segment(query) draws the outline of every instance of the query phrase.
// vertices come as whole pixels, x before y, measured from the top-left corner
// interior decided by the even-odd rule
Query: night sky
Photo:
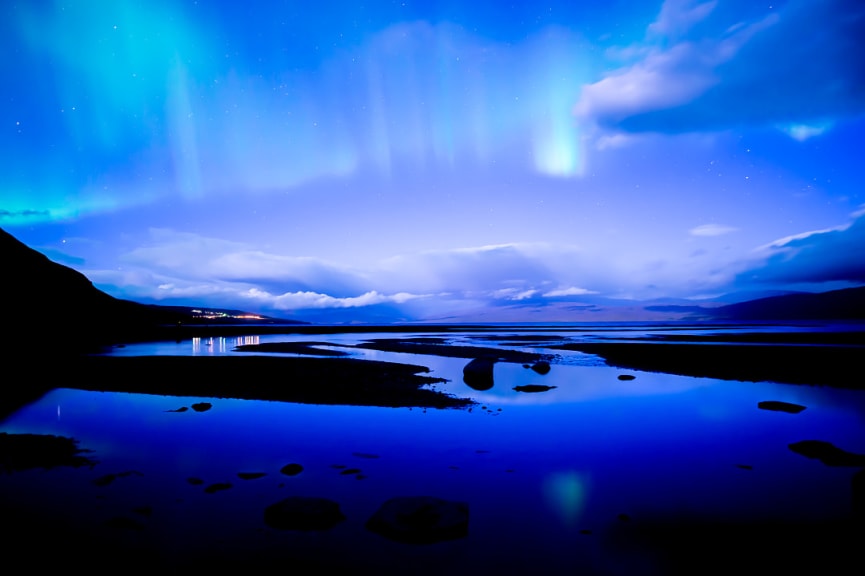
[[[728,293],[758,294],[772,290],[825,290],[865,284],[865,4],[861,0],[526,2],[475,1],[379,2],[57,1],[4,2],[0,10],[0,67],[4,78],[0,119],[0,227],[58,262],[74,267],[111,295],[143,302],[218,306],[321,321],[432,319],[592,320],[578,312],[604,299],[715,298]]]

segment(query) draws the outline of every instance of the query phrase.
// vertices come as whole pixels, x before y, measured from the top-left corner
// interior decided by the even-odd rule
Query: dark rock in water
[[[865,466],[865,455],[848,452],[835,446],[829,442],[814,440],[807,440],[790,444],[788,447],[795,453],[814,459],[818,459],[827,466],[840,467],[860,467]]]
[[[736,466],[741,469],[748,470],[753,470],[753,466],[752,465],[742,464],[737,464]]]
[[[308,497],[289,497],[267,507],[264,513],[264,521],[270,527],[282,530],[300,530],[304,531],[321,530],[328,530],[345,519],[339,508],[338,503],[324,498]]]
[[[429,544],[441,541],[462,538],[468,535],[469,508],[467,503],[449,501],[426,496],[394,498],[385,502],[366,524],[367,529],[395,541],[416,544]]]
[[[93,480],[92,483],[98,486],[102,487],[107,486],[114,482],[118,478],[131,476],[132,475],[143,476],[143,473],[133,470],[116,473],[113,473],[104,475]]]
[[[199,403],[195,403],[191,405],[192,409],[197,412],[204,412],[209,410],[212,408],[212,404],[207,402],[203,402]]]
[[[368,459],[378,459],[380,455],[368,453],[354,452],[352,455],[359,458]]]
[[[532,370],[539,374],[544,375],[550,372],[550,364],[546,361],[539,361],[530,367]]]
[[[114,474],[106,474],[108,475],[101,476],[91,481],[94,485],[102,487],[107,486],[114,482],[118,476]]]
[[[134,508],[133,507],[133,512],[140,515],[150,517],[153,511],[151,506],[146,505]]]
[[[291,463],[284,466],[280,471],[283,474],[289,476],[295,476],[299,474],[303,471],[303,466],[299,464],[295,463]]]
[[[182,413],[188,411],[189,407],[184,406],[177,409],[171,410],[166,410],[166,412],[175,413]]]
[[[480,357],[470,361],[463,369],[464,381],[471,388],[479,391],[490,390],[493,386],[493,369],[496,359],[487,357]]]
[[[361,473],[361,470],[357,468],[348,468],[341,471],[339,475],[350,475],[357,474]]]
[[[532,384],[528,385],[523,385],[514,387],[514,391],[530,393],[544,392],[556,388],[556,386],[539,385]]]
[[[0,433],[0,471],[8,473],[40,467],[48,469],[58,466],[67,466],[78,467],[84,465],[93,466],[97,462],[80,454],[92,451],[78,448],[78,441],[72,438],[50,435]]]
[[[232,484],[228,483],[214,483],[207,487],[204,491],[209,494],[225,490],[232,488]]]
[[[189,477],[188,479],[187,477],[187,482],[192,485],[200,485],[204,483],[202,479],[194,477]]]
[[[617,376],[617,379],[621,381],[630,381],[635,380],[636,376],[629,374],[621,374]]]
[[[241,472],[236,475],[240,478],[244,480],[251,480],[258,479],[267,475],[266,473],[260,472]]]
[[[763,401],[758,403],[758,408],[766,410],[777,411],[795,414],[799,413],[806,409],[806,407],[801,405],[779,401]]]

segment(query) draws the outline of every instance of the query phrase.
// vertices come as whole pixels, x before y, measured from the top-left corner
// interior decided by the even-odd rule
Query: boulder
[[[386,501],[368,521],[366,525],[367,529],[395,541],[414,544],[429,544],[441,541],[457,539],[467,536],[469,515],[468,503],[450,501],[428,496],[394,498]]]
[[[270,527],[282,530],[299,530],[304,531],[327,530],[346,519],[341,512],[338,503],[324,498],[295,496],[286,498],[267,507],[264,512],[264,521]]]
[[[550,372],[550,364],[546,361],[539,361],[530,367],[532,370],[541,375],[544,375]]]
[[[295,476],[299,474],[303,471],[303,466],[299,464],[295,463],[291,463],[284,466],[280,471],[283,474],[289,476]]]
[[[490,390],[493,386],[493,369],[496,359],[488,357],[480,357],[472,360],[464,367],[463,372],[465,384],[474,389],[479,391]]]

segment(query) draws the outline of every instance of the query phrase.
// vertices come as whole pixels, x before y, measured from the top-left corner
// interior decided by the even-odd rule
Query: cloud
[[[746,125],[765,126],[828,126],[832,121],[865,113],[865,81],[861,54],[865,53],[865,4],[848,0],[807,1],[797,0],[758,13],[754,3],[734,2],[722,4],[667,0],[656,22],[649,27],[645,45],[630,51],[642,58],[584,87],[574,111],[583,122],[613,131],[675,133],[722,130]],[[799,138],[817,135],[813,129],[798,128],[789,132]]]
[[[790,137],[798,141],[802,142],[811,138],[822,134],[832,127],[830,123],[820,125],[792,124],[780,127],[782,131],[786,132]]]
[[[428,297],[427,295],[417,295],[403,292],[389,295],[381,294],[375,291],[370,291],[355,297],[338,298],[325,294],[314,292],[297,292],[275,295],[256,289],[251,289],[242,296],[266,305],[277,310],[285,310],[333,308],[355,308],[387,303],[403,304],[411,300]]]
[[[124,255],[121,270],[83,270],[98,286],[121,297],[153,302],[217,306],[261,313],[295,311],[319,312],[352,309],[355,318],[385,306],[403,319],[444,317],[453,311],[507,306],[540,307],[585,302],[587,297],[651,298],[660,294],[684,296],[718,290],[729,283],[739,269],[726,267],[713,257],[690,258],[684,265],[673,266],[652,256],[650,260],[637,260],[625,249],[606,254],[588,253],[577,247],[537,243],[514,243],[400,254],[358,269],[314,258],[286,256],[268,252],[250,244],[161,229],[152,231],[148,244]],[[720,232],[723,227],[698,228],[703,234]]]
[[[707,237],[713,237],[728,234],[737,231],[737,228],[711,223],[698,226],[690,230],[689,233],[694,236]]]
[[[696,23],[706,18],[717,5],[717,1],[711,1],[699,3],[692,0],[666,0],[663,5],[657,20],[650,25],[648,30],[652,33],[667,36],[676,36],[689,29]]]
[[[784,238],[761,247],[756,251],[754,263],[737,277],[739,281],[762,283],[813,283],[846,282],[856,284],[865,284],[865,260],[862,256],[865,252],[865,214],[857,213],[852,223],[828,229],[808,232]]]
[[[124,262],[175,276],[268,286],[272,290],[298,290],[316,286],[326,285],[339,291],[356,291],[365,281],[358,273],[346,267],[317,258],[278,255],[265,252],[247,244],[165,229],[150,229],[150,244],[131,251],[122,258]]]
[[[35,210],[31,209],[15,210],[0,209],[0,219],[7,218],[11,219],[24,218],[38,216],[47,216],[51,214],[48,210]]]
[[[543,296],[553,298],[558,297],[579,296],[584,295],[597,294],[597,292],[577,287],[569,287],[567,288],[562,288],[544,293]]]

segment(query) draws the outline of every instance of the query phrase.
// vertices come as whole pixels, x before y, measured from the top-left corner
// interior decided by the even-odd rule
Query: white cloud
[[[689,233],[694,236],[709,237],[719,236],[731,233],[737,231],[736,228],[719,224],[711,223],[698,226],[690,230]]]
[[[713,11],[717,4],[715,0],[699,3],[692,0],[665,0],[657,20],[649,26],[649,32],[665,36],[674,36],[686,31],[695,24],[703,20]]]
[[[570,287],[566,288],[562,288],[544,293],[543,296],[548,297],[558,297],[575,296],[597,294],[597,292],[577,287]]]
[[[779,239],[756,249],[751,260],[739,276],[741,282],[823,284],[832,282],[865,283],[865,261],[861,258],[865,250],[865,213],[856,211],[850,223],[830,228],[802,233]]]
[[[792,138],[800,142],[803,142],[811,138],[822,134],[831,128],[831,123],[817,125],[793,124],[782,126],[780,129],[786,133]]]
[[[386,303],[402,304],[411,300],[428,297],[427,295],[418,295],[403,292],[389,295],[381,294],[375,291],[370,291],[355,297],[338,298],[326,294],[308,291],[287,293],[279,295],[274,295],[254,287],[241,295],[245,297],[278,310],[318,309],[327,308],[354,308]]]

